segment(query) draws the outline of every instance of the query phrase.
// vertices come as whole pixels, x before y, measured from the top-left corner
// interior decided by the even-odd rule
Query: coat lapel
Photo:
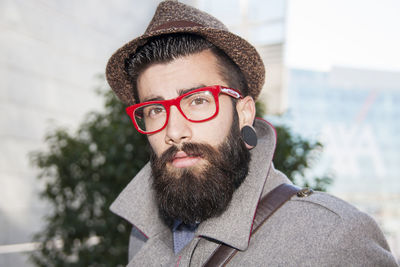
[[[251,152],[250,172],[240,187],[236,190],[229,206],[225,212],[220,216],[215,218],[211,218],[207,220],[200,225],[196,234],[197,235],[219,241],[240,250],[247,250],[254,217],[258,202],[261,196],[267,176],[270,170],[274,150],[276,142],[274,129],[264,121],[257,120],[255,126],[258,137],[258,144]]]
[[[127,186],[113,203],[110,208],[111,211],[130,222],[132,224],[149,239],[168,229],[159,216],[158,210],[151,187],[151,170],[150,165],[148,162],[144,167]]]
[[[172,249],[171,250],[172,238],[171,231],[168,229],[148,239],[140,250],[133,258],[129,263],[127,267],[140,266],[168,266],[170,262],[175,256]]]

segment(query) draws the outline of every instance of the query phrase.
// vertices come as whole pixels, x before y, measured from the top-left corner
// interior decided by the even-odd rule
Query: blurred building
[[[382,228],[396,257],[400,259],[400,152],[400,140],[397,135],[400,131],[400,73],[342,68],[334,68],[329,72],[318,72],[294,69],[289,71],[288,92],[289,109],[283,117],[271,117],[270,119],[277,124],[283,123],[291,126],[294,131],[306,138],[322,141],[324,148],[321,159],[317,161],[309,175],[318,174],[329,172],[335,177],[333,185],[329,188],[329,192],[346,200],[374,217]]]

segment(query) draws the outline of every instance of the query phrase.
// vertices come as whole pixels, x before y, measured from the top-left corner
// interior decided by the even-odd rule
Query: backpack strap
[[[266,195],[261,199],[258,205],[252,227],[251,236],[255,233],[268,218],[286,202],[295,194],[297,194],[305,190],[289,184],[283,183],[272,190]],[[238,250],[234,248],[221,243],[203,265],[203,267],[225,266],[238,251]],[[308,190],[312,193],[311,189],[306,189]]]

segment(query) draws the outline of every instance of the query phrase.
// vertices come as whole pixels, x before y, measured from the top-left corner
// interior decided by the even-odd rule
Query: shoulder
[[[295,196],[290,199],[288,206],[294,208],[299,209],[299,208],[312,214],[320,210],[331,217],[334,217],[340,220],[344,223],[351,223],[352,221],[363,220],[365,219],[369,221],[373,219],[366,214],[358,210],[357,208],[345,201],[327,193],[317,191],[308,196],[304,197]]]
[[[341,238],[347,238],[347,235],[340,236],[344,232],[351,232],[353,227],[355,232],[365,231],[365,228],[375,228],[379,230],[374,220],[368,215],[360,211],[350,204],[338,198],[326,193],[320,192],[316,192],[305,197],[294,196],[272,215],[266,222],[266,226],[271,227],[274,232],[279,232],[281,228],[293,236],[301,238],[310,242],[310,240],[319,240],[319,242],[331,243],[333,246]]]
[[[316,264],[338,263],[359,265],[363,263],[366,266],[376,264],[380,266],[397,266],[382,232],[373,218],[367,214],[360,211],[352,205],[336,197],[326,193],[320,192],[316,192],[306,197],[302,197],[294,196],[271,217],[270,228],[277,233],[276,238],[280,240],[286,240],[286,248],[291,246],[293,255],[302,256],[309,255]],[[284,238],[281,237],[284,232]]]
[[[352,205],[347,202],[329,194],[321,192],[315,192],[308,197],[301,197],[295,196],[286,204],[286,213],[291,213],[306,215],[308,221],[312,221],[316,227],[320,226],[325,227],[326,223],[334,232],[334,236],[330,237],[342,243],[346,240],[353,241],[363,239],[364,241],[379,242],[381,246],[388,248],[386,241],[379,227],[373,218],[366,213],[362,212]],[[285,209],[283,209],[283,214],[285,214]],[[360,238],[361,234],[364,238]]]

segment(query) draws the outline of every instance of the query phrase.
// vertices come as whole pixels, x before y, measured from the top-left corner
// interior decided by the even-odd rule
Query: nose
[[[192,136],[192,132],[190,127],[189,124],[190,122],[186,120],[184,116],[180,112],[177,108],[176,106],[171,106],[170,111],[168,123],[166,127],[166,133],[165,140],[166,144],[173,145],[178,145],[184,142],[186,142],[190,140]]]

